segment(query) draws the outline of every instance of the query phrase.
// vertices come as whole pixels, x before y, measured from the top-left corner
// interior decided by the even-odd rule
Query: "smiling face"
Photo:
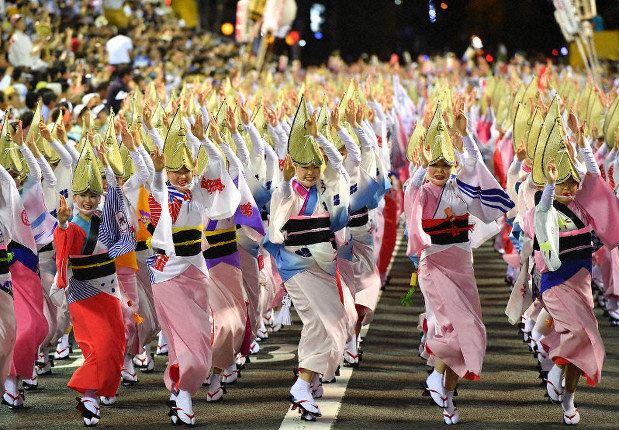
[[[555,199],[561,203],[565,205],[569,205],[574,198],[577,191],[579,183],[571,177],[561,183],[555,185]]]
[[[96,194],[89,190],[87,190],[79,194],[74,194],[73,198],[80,212],[80,214],[90,216],[94,210],[98,207],[100,200],[100,195]]]
[[[447,181],[450,177],[452,168],[452,166],[448,165],[444,160],[440,160],[435,163],[428,166],[427,175],[428,180],[432,183],[436,185],[443,186]]]
[[[168,170],[167,173],[170,180],[171,185],[175,188],[180,191],[184,191],[188,188],[192,181],[193,176],[193,172],[184,166],[177,171],[172,171]]]
[[[316,184],[320,176],[321,167],[313,164],[304,167],[296,165],[295,168],[297,181],[302,185],[308,188]]]

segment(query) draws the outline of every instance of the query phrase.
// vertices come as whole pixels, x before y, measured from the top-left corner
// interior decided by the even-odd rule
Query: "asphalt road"
[[[374,321],[365,336],[363,362],[353,371],[332,427],[336,429],[381,429],[444,428],[441,410],[421,395],[420,383],[427,375],[427,368],[418,355],[417,315],[422,311],[423,301],[420,291],[414,294],[412,307],[404,307],[399,300],[408,292],[412,263],[404,256],[405,248],[401,243],[392,265],[390,282],[381,296]],[[500,255],[488,243],[475,252],[475,269],[487,331],[488,343],[481,380],[460,382],[457,400],[461,421],[457,428],[505,429],[552,428],[562,426],[561,406],[548,404],[537,377],[536,363],[514,326],[509,325],[503,311],[510,292],[504,281],[505,267]],[[206,403],[206,386],[193,399],[198,426],[211,429],[279,429],[289,408],[287,398],[296,364],[295,353],[301,327],[297,317],[294,325],[272,334],[261,346],[261,350],[243,372],[237,384],[228,386],[223,402]],[[81,355],[77,345],[69,361],[57,362],[52,375],[39,377],[39,390],[26,393],[25,408],[14,412],[0,406],[0,428],[63,429],[83,428],[81,417],[75,409],[75,394],[65,386],[79,362]],[[165,404],[169,396],[161,380],[167,357],[157,356],[155,372],[139,375],[139,383],[132,387],[120,387],[116,405],[102,408],[101,428],[128,429],[154,429],[171,427]],[[581,414],[580,428],[617,428],[619,419],[619,330],[611,327],[600,311],[596,310],[607,353],[601,384],[596,387],[585,386],[583,379],[574,399]],[[325,428],[329,423],[303,423],[296,417],[284,423],[290,428]],[[325,385],[325,398],[337,388]]]

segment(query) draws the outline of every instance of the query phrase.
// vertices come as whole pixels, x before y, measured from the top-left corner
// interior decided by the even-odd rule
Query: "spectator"
[[[132,81],[132,72],[131,68],[127,66],[123,66],[118,69],[116,79],[110,84],[107,95],[106,102],[106,107],[108,110],[112,109],[116,114],[119,110],[123,100],[126,98],[130,91],[129,85]]]
[[[131,39],[126,35],[127,31],[121,28],[117,30],[117,35],[108,40],[105,47],[108,57],[108,64],[112,65],[127,64],[131,64],[133,57],[133,44]]]

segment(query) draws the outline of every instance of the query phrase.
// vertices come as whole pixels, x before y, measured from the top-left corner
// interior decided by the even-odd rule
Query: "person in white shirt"
[[[133,44],[131,39],[126,34],[126,29],[118,29],[117,35],[107,41],[105,48],[108,55],[108,64],[112,65],[123,64],[130,64],[133,58]]]

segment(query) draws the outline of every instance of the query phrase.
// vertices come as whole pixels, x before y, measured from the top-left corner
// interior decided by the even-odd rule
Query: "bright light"
[[[440,5],[441,9],[445,10],[446,8],[447,10],[448,6],[446,3],[442,2]]]
[[[314,35],[315,39],[319,40],[323,38],[323,34],[321,32],[318,32],[314,33]]]
[[[554,56],[558,56],[559,53],[557,49],[553,49],[552,51],[552,55]]]
[[[395,5],[400,5],[402,4],[402,0],[396,0],[394,1]]]
[[[306,41],[303,39],[301,39],[298,44],[300,44],[298,45],[302,47],[306,46]]]
[[[287,45],[292,46],[298,42],[300,38],[300,36],[298,32],[293,30],[294,31],[289,32],[287,36],[285,37],[285,41]]]
[[[232,23],[226,22],[221,25],[221,31],[223,35],[230,36],[234,31],[234,27]]]
[[[481,40],[478,36],[473,36],[472,39],[472,46],[476,49],[481,49],[483,48],[483,44]]]
[[[485,58],[487,62],[492,62],[494,60],[492,56],[489,54],[487,54]]]
[[[429,3],[429,19],[431,23],[434,23],[436,20],[436,12],[435,7],[432,0],[430,0]]]
[[[568,49],[566,47],[562,47],[560,51],[560,52],[563,56],[567,56],[568,54]]]
[[[322,4],[318,3],[314,3],[311,7],[310,12],[310,27],[313,32],[320,32],[321,26],[325,21],[324,14],[327,8]]]

